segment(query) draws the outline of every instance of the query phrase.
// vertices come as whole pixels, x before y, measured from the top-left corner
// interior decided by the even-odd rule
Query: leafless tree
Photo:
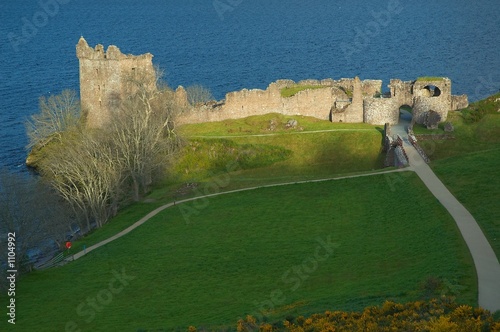
[[[136,202],[141,196],[149,191],[153,181],[153,175],[158,171],[163,171],[169,158],[177,148],[178,140],[174,127],[175,117],[179,110],[174,100],[173,91],[167,88],[157,89],[160,75],[156,73],[154,77],[131,77],[129,81],[133,92],[127,99],[123,101],[120,110],[115,116],[109,136],[113,147],[118,153],[118,162],[132,184],[133,198]]]
[[[38,169],[45,179],[72,208],[76,214],[81,214],[85,221],[85,228],[89,230],[95,226],[100,227],[116,214],[119,204],[128,192],[132,191],[132,198],[136,201],[151,188],[155,175],[164,172],[169,157],[175,152],[179,142],[173,124],[179,109],[174,97],[174,92],[167,88],[160,88],[158,72],[135,72],[126,78],[127,98],[118,99],[111,123],[107,128],[93,129],[77,126],[67,126],[61,138],[50,145],[37,163]],[[60,103],[53,102],[54,107],[62,107]],[[67,108],[54,113],[69,111]]]
[[[44,145],[53,138],[61,139],[61,134],[67,130],[78,125],[80,120],[80,104],[76,92],[72,90],[65,90],[59,95],[53,95],[47,98],[42,96],[39,101],[40,112],[31,116],[26,123],[27,134],[29,139],[28,148],[32,148],[36,146]]]
[[[87,229],[91,229],[94,221],[97,227],[101,227],[108,219],[116,213],[123,173],[117,160],[117,154],[111,148],[107,141],[98,135],[100,133],[80,132],[71,140],[62,142],[57,149],[53,149],[51,154],[44,158],[40,165],[40,172],[55,190],[69,203],[76,213],[82,213],[86,221]]]
[[[194,85],[187,87],[186,90],[188,101],[191,105],[195,105],[199,103],[204,103],[210,101],[214,99],[209,89],[201,85]]]

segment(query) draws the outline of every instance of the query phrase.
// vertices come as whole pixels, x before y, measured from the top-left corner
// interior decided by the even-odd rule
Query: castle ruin
[[[80,86],[80,95],[82,111],[86,118],[86,123],[88,127],[95,128],[106,126],[112,119],[112,114],[118,110],[121,101],[134,92],[134,84],[131,83],[134,77],[149,80],[152,89],[156,88],[154,79],[155,73],[152,61],[153,55],[149,53],[137,56],[122,54],[118,47],[110,45],[105,52],[103,45],[99,44],[94,48],[90,47],[82,36],[76,46],[76,53],[79,60]]]
[[[227,93],[225,99],[219,102],[202,105],[197,105],[179,117],[179,123],[195,123],[219,121],[269,113],[278,113],[292,116],[297,115],[312,116],[317,118],[334,122],[357,123],[365,122],[371,124],[382,125],[386,123],[395,124],[399,123],[400,109],[403,106],[411,107],[415,123],[424,123],[426,113],[433,111],[440,115],[441,121],[445,121],[449,111],[460,109],[468,106],[467,95],[455,96],[451,94],[451,80],[447,78],[420,78],[414,81],[391,80],[389,85],[390,94],[382,94],[382,80],[361,80],[357,77],[337,80],[328,79],[322,80],[307,80],[296,82],[289,80],[279,80],[270,84],[266,90],[255,89],[251,90],[244,89],[240,91]],[[284,97],[280,94],[282,89],[298,85],[313,86],[317,88],[303,90],[290,97]]]
[[[178,118],[178,124],[210,122],[271,113],[278,113],[291,116],[298,115],[310,116],[334,122],[357,123],[363,122],[378,125],[399,123],[400,108],[405,105],[412,108],[413,119],[417,123],[424,123],[427,113],[432,112],[439,114],[441,121],[445,121],[449,111],[468,107],[467,95],[456,96],[451,94],[451,80],[443,77],[424,77],[411,81],[391,80],[389,85],[390,93],[382,94],[382,80],[361,80],[357,77],[353,78],[314,80],[305,80],[297,83],[291,80],[279,80],[270,84],[266,90],[256,89],[239,91],[227,93],[224,100],[195,105],[185,108]],[[113,112],[117,112],[120,102],[133,92],[133,87],[129,83],[131,77],[143,76],[154,77],[151,53],[135,56],[122,54],[116,46],[110,45],[105,53],[102,45],[91,48],[82,36],[76,47],[77,54],[80,64],[80,91],[82,108],[86,115],[87,126],[96,128],[106,126],[112,119]],[[281,90],[299,85],[312,86],[289,97],[282,96]],[[178,87],[174,96],[177,102],[183,105],[188,105],[186,92],[183,87]],[[156,88],[152,80],[152,88]]]

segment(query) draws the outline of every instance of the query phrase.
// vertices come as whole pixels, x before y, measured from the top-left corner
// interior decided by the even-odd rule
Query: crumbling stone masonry
[[[154,85],[154,68],[152,62],[153,55],[149,53],[137,56],[122,54],[118,47],[111,44],[105,52],[103,46],[99,44],[93,50],[82,36],[76,46],[77,56],[79,60],[80,74],[80,95],[82,110],[86,117],[87,126],[94,128],[106,126],[111,121],[113,112],[117,111],[120,101],[126,98],[126,96],[134,92],[134,85],[130,83],[133,78],[146,78],[150,80],[149,84]]]
[[[337,81],[330,79],[320,80],[307,80],[296,83],[290,80],[279,80],[270,84],[266,90],[254,89],[228,93],[225,100],[195,107],[181,116],[180,123],[196,123],[217,121],[240,118],[274,112],[289,115],[304,115],[337,122],[357,123],[362,122],[373,124],[382,125],[386,123],[395,124],[399,123],[400,107],[407,105],[413,109],[413,116],[416,123],[422,124],[428,117],[428,112],[436,112],[441,117],[441,121],[445,121],[449,111],[463,108],[468,106],[467,96],[451,96],[451,81],[447,78],[418,79],[414,81],[391,80],[389,85],[390,95],[381,95],[382,80],[366,80],[362,81],[357,77],[353,79],[342,79]],[[319,89],[310,89],[301,91],[290,97],[282,97],[280,93],[281,89],[295,85],[310,85],[324,87]]]
[[[432,111],[439,114],[441,121],[446,121],[448,111],[468,107],[467,95],[457,96],[451,95],[451,80],[447,78],[421,78],[411,81],[391,80],[389,85],[390,93],[382,96],[382,80],[361,80],[357,77],[353,78],[314,80],[305,80],[297,83],[291,80],[279,80],[269,85],[266,90],[254,89],[227,93],[224,100],[214,101],[199,105],[189,105],[186,92],[183,87],[178,87],[174,96],[177,103],[181,104],[185,110],[178,118],[178,124],[210,122],[241,118],[254,115],[260,115],[274,112],[292,116],[297,115],[311,116],[334,122],[356,123],[361,122],[380,125],[399,123],[399,108],[406,105],[413,109],[414,122],[421,124],[428,118],[428,113]],[[118,111],[118,103],[133,92],[133,86],[129,85],[130,77],[145,76],[153,77],[152,55],[148,53],[137,56],[122,54],[116,46],[110,45],[105,53],[102,44],[92,49],[82,37],[76,46],[77,56],[80,62],[80,91],[82,108],[86,114],[88,127],[103,127],[111,121],[113,112]],[[303,90],[290,97],[283,97],[280,92],[284,88],[298,85],[317,86],[321,88]],[[152,81],[152,88],[157,88]]]

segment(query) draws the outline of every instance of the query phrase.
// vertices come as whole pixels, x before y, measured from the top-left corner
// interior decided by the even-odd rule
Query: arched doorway
[[[406,104],[399,107],[399,122],[406,122],[410,123],[412,121],[413,115],[412,113],[413,111],[412,107]]]

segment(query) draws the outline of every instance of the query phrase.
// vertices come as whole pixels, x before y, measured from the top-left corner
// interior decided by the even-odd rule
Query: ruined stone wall
[[[388,87],[390,88],[390,97],[395,100],[397,100],[397,104],[400,106],[406,105],[411,106],[413,105],[413,82],[409,81],[402,81],[398,79],[391,79]]]
[[[451,80],[447,78],[440,78],[436,79],[429,80],[417,79],[413,85],[413,93],[414,97],[432,97],[436,98],[448,96],[451,96]],[[439,95],[435,92],[433,95],[431,87],[437,87],[439,90]]]
[[[365,96],[369,97],[374,96],[378,94],[381,94],[382,90],[382,80],[364,80],[360,83],[362,83],[362,92],[363,96]]]
[[[422,123],[426,113],[435,110],[441,117],[441,121],[445,121],[448,111],[468,107],[467,96],[451,96],[451,81],[447,78],[421,78],[414,81],[403,81],[396,79],[390,80],[390,98],[374,98],[381,94],[382,80],[362,80],[355,78],[328,79],[318,80],[313,79],[303,80],[297,83],[291,80],[279,80],[270,84],[266,90],[252,89],[227,93],[225,100],[218,102],[214,101],[201,105],[191,106],[188,102],[186,91],[180,86],[173,95],[177,104],[184,110],[177,123],[195,123],[228,120],[274,112],[289,115],[303,115],[336,122],[383,124],[387,123],[394,124],[399,121],[399,108],[404,105],[412,107],[417,123]],[[76,47],[80,68],[80,92],[82,109],[89,127],[104,127],[112,120],[113,112],[119,111],[120,102],[138,90],[133,81],[143,81],[148,89],[156,89],[155,71],[152,62],[152,55],[148,53],[137,56],[123,54],[117,47],[112,45],[105,51],[102,45],[91,48],[82,36]],[[321,88],[303,90],[290,97],[281,97],[281,89],[297,85],[320,86]]]
[[[132,78],[141,79],[146,79],[151,88],[156,88],[154,81],[154,69],[152,63],[152,55],[148,53],[139,56],[135,56],[122,54],[118,47],[111,45],[105,52],[103,46],[99,44],[94,48],[90,47],[82,36],[76,47],[77,56],[79,60],[80,76],[80,96],[82,109],[86,117],[87,126],[94,128],[104,127],[111,121],[113,112],[117,109],[121,100],[127,96],[134,92],[134,85],[130,83]]]
[[[423,124],[425,119],[425,113],[430,111],[434,111],[438,113],[441,117],[441,122],[445,121],[451,106],[451,96],[440,98],[428,98],[420,96],[415,98],[412,115],[416,123]]]
[[[411,81],[391,80],[389,87],[391,91],[390,98],[374,98],[381,90],[382,80],[369,80],[361,81],[357,77],[353,79],[327,80],[304,80],[297,83],[291,80],[280,80],[270,84],[266,90],[245,90],[228,93],[224,102],[211,107],[205,105],[200,108],[184,114],[179,121],[187,123],[224,120],[264,114],[274,112],[289,115],[303,115],[316,117],[320,119],[329,119],[333,122],[341,122],[354,123],[363,122],[380,125],[387,123],[396,124],[399,120],[399,108],[404,105],[412,107],[417,123],[423,123],[425,112],[435,111],[445,120],[454,100],[455,105],[467,103],[466,96],[451,96],[451,81],[446,78],[440,78],[433,80],[421,80]],[[282,97],[280,92],[282,88],[298,85],[324,86],[326,88],[304,90],[291,97]]]
[[[452,95],[451,102],[451,110],[453,110],[453,111],[461,109],[466,108],[469,106],[468,97],[467,95]]]
[[[323,88],[303,90],[290,97],[281,97],[281,88],[288,87],[298,84],[290,80],[280,80],[270,84],[266,90],[255,89],[251,90],[244,89],[240,91],[227,93],[223,103],[216,105],[202,105],[182,114],[179,118],[179,123],[194,123],[220,121],[226,119],[233,119],[242,118],[254,115],[261,115],[273,112],[288,115],[301,115],[310,116],[326,120],[330,119],[330,112],[336,101],[341,100],[345,101],[349,99],[345,93],[330,81],[305,80],[298,83],[302,85],[313,85],[324,86]]]
[[[362,85],[360,80],[357,76],[353,82],[353,91],[352,104],[348,105],[345,111],[345,122],[352,123],[359,123],[363,122],[363,96]]]
[[[363,122],[377,125],[390,124],[397,124],[399,120],[399,101],[395,99],[391,98],[365,98],[363,103],[364,111],[364,115]]]

